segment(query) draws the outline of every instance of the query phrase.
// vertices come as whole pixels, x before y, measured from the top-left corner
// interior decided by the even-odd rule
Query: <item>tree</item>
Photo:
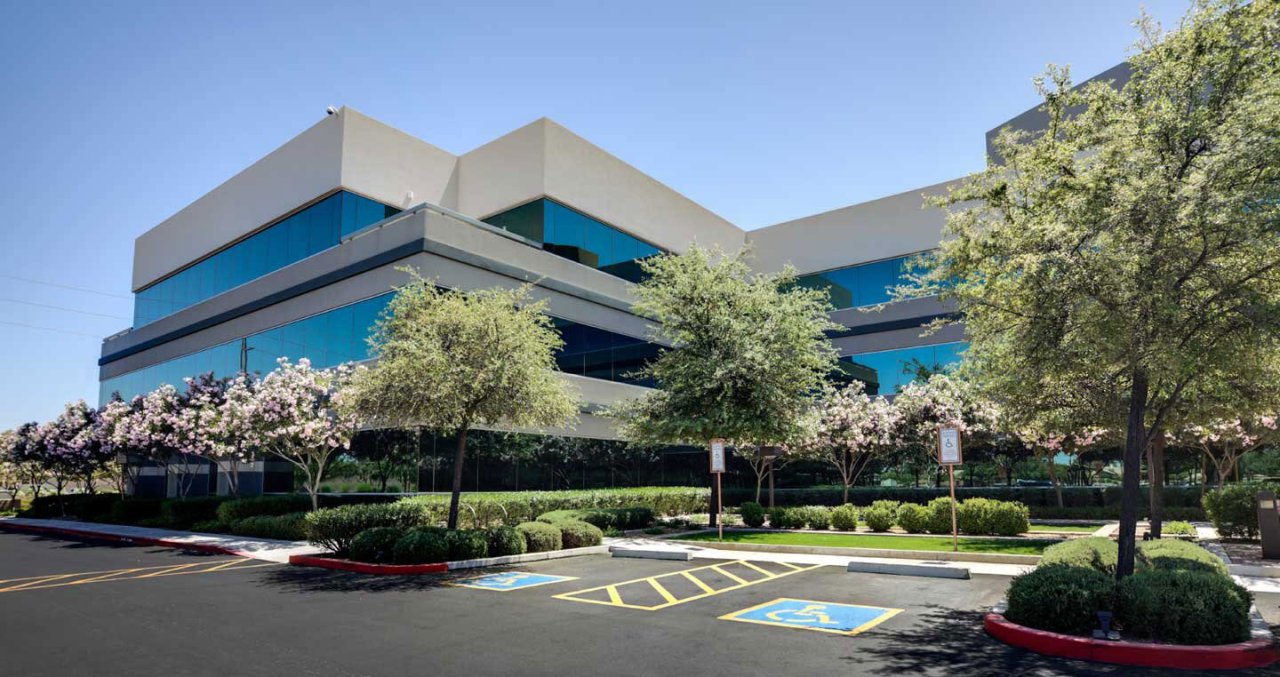
[[[221,438],[216,433],[226,397],[226,383],[209,372],[186,380],[186,390],[180,398],[174,421],[174,439],[178,461],[181,465],[177,486],[179,498],[185,498],[192,487],[192,481],[200,476],[196,471],[207,464],[220,467],[216,460],[225,456]]]
[[[18,439],[16,430],[5,430],[0,433],[0,492],[6,493],[16,510],[19,490],[24,482],[24,478],[19,465],[13,458],[13,449]]]
[[[1217,421],[1204,425],[1189,426],[1178,435],[1179,440],[1201,451],[1214,468],[1218,486],[1222,487],[1236,469],[1241,458],[1246,454],[1260,448],[1280,442],[1280,426],[1275,415],[1263,415],[1247,420],[1234,419]]]
[[[339,450],[348,449],[358,421],[351,405],[350,383],[354,373],[351,367],[344,365],[331,369],[315,370],[306,357],[293,364],[283,357],[277,360],[278,367],[261,380],[256,389],[247,419],[247,438],[250,444],[293,465],[304,478],[304,488],[310,496],[313,510],[318,509],[318,490],[329,462]]]
[[[22,484],[26,485],[30,488],[33,499],[39,497],[48,479],[48,475],[42,457],[43,452],[40,425],[35,422],[29,422],[20,425],[14,432],[7,454],[9,462],[15,465]]]
[[[663,254],[640,262],[649,277],[633,287],[637,300],[634,311],[655,321],[655,339],[671,346],[642,370],[657,383],[657,389],[614,410],[626,437],[651,444],[708,444],[712,438],[725,438],[743,444],[783,444],[803,438],[805,415],[835,365],[835,351],[822,332],[838,327],[826,318],[829,307],[825,292],[797,286],[790,268],[778,274],[753,273],[746,263],[747,251],[730,254],[694,245],[684,254]]]
[[[896,446],[900,415],[892,403],[883,397],[871,398],[865,395],[863,383],[855,381],[841,390],[829,390],[817,409],[817,419],[812,435],[803,443],[803,448],[814,460],[820,460],[835,468],[841,479],[843,487],[843,502],[848,503],[850,489],[872,458],[885,455]]]
[[[1052,68],[1037,82],[1049,123],[1043,134],[1004,130],[995,142],[1003,162],[971,177],[938,203],[950,208],[942,245],[904,295],[940,294],[955,301],[965,320],[974,370],[1006,407],[1053,408],[1061,396],[1085,404],[1095,426],[1125,431],[1118,578],[1133,573],[1142,456],[1188,390],[1207,378],[1235,378],[1280,348],[1280,102],[1280,3],[1236,0],[1199,0],[1176,32],[1166,34],[1144,16],[1130,80],[1121,87],[1099,82],[1074,89],[1068,69]]]
[[[258,395],[258,380],[252,375],[242,373],[226,382],[219,396],[210,398],[205,402],[207,426],[205,435],[207,456],[227,479],[228,492],[237,497],[239,488],[239,474],[242,464],[254,462],[256,455],[258,438],[255,426],[260,423],[256,416],[256,407]]]
[[[1099,429],[1089,429],[1078,432],[1062,432],[1061,429],[1046,421],[1041,421],[1039,427],[1033,426],[1020,430],[1017,435],[1027,444],[1031,446],[1034,455],[1046,464],[1047,473],[1055,492],[1057,507],[1062,508],[1064,504],[1061,480],[1057,473],[1057,464],[1056,459],[1059,454],[1074,456],[1081,450],[1090,446],[1103,437],[1107,432]]]
[[[130,474],[141,469],[135,464],[127,463],[128,459],[123,457],[128,451],[128,418],[131,413],[131,407],[120,398],[117,392],[110,400],[95,412],[93,432],[103,461],[101,470],[110,480],[121,497],[126,493],[130,479],[137,480]]]
[[[781,470],[792,462],[799,459],[800,455],[786,446],[779,446],[772,448],[746,443],[737,443],[732,448],[732,453],[744,460],[753,471],[755,478],[755,502],[760,503],[763,482],[770,472]],[[772,493],[769,500],[772,501]]]
[[[142,461],[151,463],[164,470],[167,478],[174,455],[179,451],[176,427],[181,404],[179,394],[173,386],[166,384],[143,395],[136,395],[130,404],[130,411],[118,424],[116,435],[119,442]]]
[[[992,402],[978,396],[972,384],[966,380],[947,373],[937,373],[925,380],[908,383],[895,398],[893,404],[897,412],[897,437],[900,459],[907,463],[940,471],[942,467],[937,464],[937,450],[938,430],[942,427],[954,427],[966,438],[965,444],[986,442],[985,437],[996,427],[997,411]],[[935,472],[935,484],[941,484],[941,472]]]
[[[354,407],[368,425],[404,428],[420,425],[439,434],[457,436],[448,526],[456,529],[468,432],[475,426],[538,428],[565,425],[575,420],[578,407],[577,397],[556,370],[555,353],[563,344],[545,311],[545,302],[531,300],[531,286],[463,292],[443,289],[408,269],[412,278],[398,289],[377,324],[369,343],[378,358],[376,365],[356,379]]]

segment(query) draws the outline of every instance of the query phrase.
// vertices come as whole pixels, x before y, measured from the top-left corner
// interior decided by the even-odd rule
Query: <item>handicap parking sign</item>
[[[898,609],[783,598],[719,617],[725,620],[811,630],[846,635],[856,635],[885,621],[902,610]]]
[[[569,580],[575,580],[577,577],[562,576],[517,572],[500,572],[463,580],[456,583],[457,586],[497,591],[509,591],[538,586]]]

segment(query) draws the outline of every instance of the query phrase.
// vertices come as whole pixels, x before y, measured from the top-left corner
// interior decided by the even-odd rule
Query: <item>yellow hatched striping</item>
[[[724,593],[798,573],[815,569],[824,565],[797,566],[786,564],[788,570],[776,573],[742,560],[737,560],[641,578],[554,595],[553,598],[576,602],[654,611]],[[658,604],[638,604],[625,602],[623,591],[628,587],[642,583],[659,595],[664,601]],[[690,581],[703,592],[685,597],[678,597],[662,584],[661,580],[677,577]],[[735,564],[742,565],[761,574],[761,578],[749,581],[723,568]],[[699,573],[712,573],[735,582],[727,587],[718,588],[698,577]],[[604,591],[609,599],[594,599],[586,596]],[[772,564],[784,564],[779,561]]]
[[[262,562],[248,558],[148,567],[139,567],[105,571],[95,571],[7,580],[0,583],[23,582],[5,587],[0,587],[0,593],[36,590],[79,585],[182,575],[189,575],[248,569],[280,565],[274,562]]]

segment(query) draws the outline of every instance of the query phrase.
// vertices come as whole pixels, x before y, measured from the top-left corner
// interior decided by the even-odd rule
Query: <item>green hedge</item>
[[[1259,490],[1269,490],[1280,496],[1280,486],[1272,484],[1236,484],[1207,492],[1202,502],[1208,518],[1223,538],[1241,538],[1254,540],[1258,538],[1256,495]]]
[[[231,533],[242,536],[291,541],[297,541],[306,540],[308,536],[305,527],[306,513],[298,513],[277,516],[261,515],[247,518],[231,524]]]
[[[707,511],[710,494],[709,489],[694,487],[640,487],[615,489],[557,491],[469,493],[462,495],[460,517],[462,521],[477,527],[485,527],[499,524],[514,525],[527,521],[534,521],[538,516],[553,511],[598,508],[622,508],[643,507],[652,510],[655,515],[670,516]],[[446,495],[425,495],[401,499],[401,503],[410,503],[425,506],[434,521],[443,522],[447,514],[450,497]]]
[[[409,528],[429,524],[427,513],[421,505],[405,502],[390,504],[358,504],[318,510],[307,514],[305,520],[307,540],[336,554],[346,554],[353,539],[362,531],[376,527],[394,527]]]
[[[311,507],[310,497],[303,495],[273,495],[269,496],[258,496],[227,501],[218,506],[216,518],[225,522],[234,522],[256,516],[273,516],[310,511]]]
[[[925,506],[912,503],[905,503],[899,506],[895,522],[904,530],[912,534],[926,533],[929,522],[930,512]]]
[[[218,510],[221,504],[227,502],[227,498],[218,496],[207,496],[182,499],[168,499],[163,502],[161,508],[161,516],[175,529],[186,529],[198,522],[203,522],[218,519]]]
[[[602,544],[603,533],[599,528],[585,522],[570,520],[566,520],[552,524],[561,531],[563,548],[568,549],[594,546]]]
[[[458,561],[480,559],[488,556],[488,536],[485,530],[454,530],[447,532],[446,537],[450,561]]]
[[[419,527],[408,530],[395,544],[393,548],[393,561],[397,564],[416,564],[437,563],[447,561],[449,557],[449,545],[446,539],[446,530],[436,527]]]
[[[1252,602],[1250,593],[1223,574],[1206,571],[1167,569],[1155,569],[1139,572],[1122,580],[1116,588],[1116,621],[1126,635],[1179,644],[1214,645],[1242,642],[1250,639],[1250,622],[1249,609]]]
[[[981,498],[970,498],[958,503],[957,510],[958,531],[972,535],[1016,536],[1030,531],[1029,512],[1026,506],[1018,503]]]
[[[957,500],[963,501],[972,498],[985,498],[1023,503],[1034,511],[1037,507],[1056,508],[1057,504],[1055,490],[1051,487],[956,487]],[[901,487],[861,486],[851,488],[848,501],[859,507],[870,506],[875,500],[890,500],[906,503],[927,504],[931,499],[948,496],[949,489],[946,485],[939,487]],[[1114,507],[1117,518],[1120,502],[1120,487],[1084,487],[1068,486],[1062,488],[1065,507],[1069,508]],[[784,506],[817,505],[837,506],[844,503],[842,488],[837,486],[775,490],[775,504]],[[1166,486],[1162,493],[1166,508],[1189,508],[1200,509],[1200,487]],[[725,488],[725,505],[730,506],[754,499],[754,488]],[[1142,491],[1141,506],[1149,505],[1145,486]]]
[[[487,530],[489,556],[494,557],[519,555],[527,552],[527,542],[523,533],[512,527],[502,526]]]
[[[846,504],[836,508],[831,511],[831,526],[837,530],[846,531],[853,531],[857,529],[859,514],[857,508],[850,504]]]
[[[1030,516],[1034,519],[1068,519],[1101,521],[1110,520],[1118,520],[1120,516],[1120,509],[1118,505],[1102,507],[1082,507],[1062,508],[1038,506],[1029,506]],[[1163,516],[1164,520],[1186,520],[1201,521],[1206,519],[1205,509],[1197,506],[1191,507],[1165,507]],[[1140,505],[1140,518],[1145,519],[1149,517],[1149,511],[1145,502]]]
[[[953,524],[951,502],[950,497],[939,497],[932,500],[925,506],[927,513],[925,527],[926,531],[933,534],[951,534]]]
[[[143,499],[132,498],[113,503],[110,512],[109,521],[118,524],[136,524],[144,520],[160,518],[164,499]]]
[[[1134,568],[1141,570],[1185,570],[1206,571],[1226,576],[1228,568],[1218,557],[1194,543],[1173,539],[1138,542]],[[1041,565],[1058,564],[1081,568],[1088,568],[1110,575],[1114,575],[1118,560],[1118,544],[1109,538],[1097,537],[1087,537],[1068,540],[1046,548],[1042,555]]]
[[[620,530],[645,528],[654,522],[654,514],[651,508],[643,507],[627,507],[625,508],[597,508],[551,511],[538,516],[537,521],[552,523],[567,520],[575,520],[587,522],[603,530],[616,529]]]
[[[377,527],[360,532],[353,540],[350,546],[350,558],[356,561],[372,563],[391,563],[394,559],[395,546],[405,534],[407,530],[397,527]],[[260,517],[247,519],[263,519]]]
[[[563,542],[562,534],[560,529],[547,523],[532,521],[519,524],[515,528],[525,536],[527,547],[527,552],[540,552],[558,550],[562,548]]]
[[[739,513],[744,525],[753,528],[758,528],[764,525],[766,516],[764,508],[758,503],[752,501],[743,503],[739,508]]]
[[[1043,561],[1041,565],[1029,573],[1016,577],[1008,589],[1006,618],[1015,623],[1047,631],[1078,635],[1088,635],[1092,628],[1098,627],[1097,611],[1110,611],[1114,608],[1115,582],[1112,576],[1093,569]]]

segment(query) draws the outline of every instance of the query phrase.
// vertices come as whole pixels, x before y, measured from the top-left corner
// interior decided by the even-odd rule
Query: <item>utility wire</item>
[[[43,285],[88,293],[95,294],[108,297],[126,299],[132,299],[131,296],[105,292],[97,290],[81,287],[32,279],[4,273],[0,273],[0,277],[16,280],[33,284]]]
[[[4,320],[0,320],[0,324],[29,328],[53,332],[90,337],[101,341],[101,336],[93,334],[64,329],[47,327],[23,323]]]
[[[10,298],[5,298],[1,300],[13,303],[46,308],[87,315],[119,320],[130,321],[127,317],[103,313],[99,313],[72,308]]]

